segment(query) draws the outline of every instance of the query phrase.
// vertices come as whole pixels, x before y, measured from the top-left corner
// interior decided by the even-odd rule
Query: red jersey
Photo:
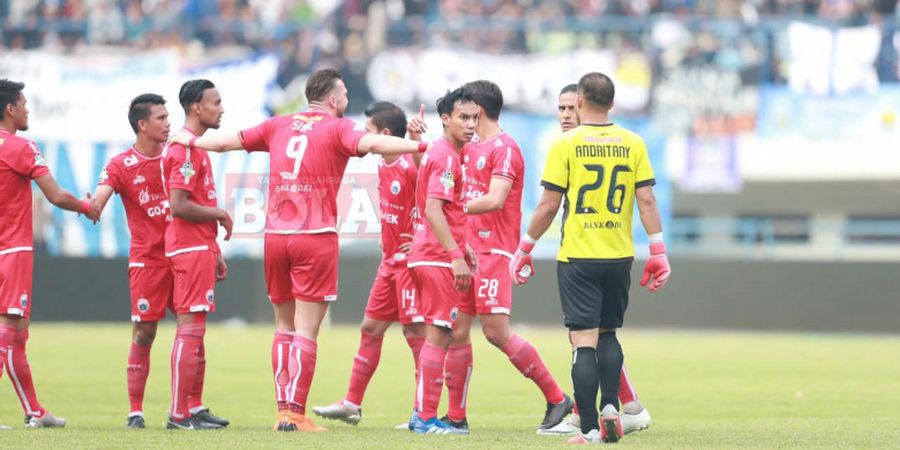
[[[463,166],[464,184],[464,201],[472,200],[488,193],[491,179],[497,177],[510,181],[512,185],[504,204],[500,210],[488,213],[468,215],[467,243],[478,253],[504,252],[510,254],[514,253],[517,247],[521,230],[521,203],[523,191],[525,169],[523,155],[515,140],[504,131],[489,140],[469,143],[464,148]]]
[[[357,146],[360,139],[366,132],[354,129],[353,121],[345,118],[337,118],[319,109],[311,109],[301,113],[273,117],[252,128],[246,129],[240,132],[241,143],[247,151],[265,151],[270,153],[268,200],[266,223],[266,233],[287,234],[337,233],[337,196],[349,158],[358,155]]]
[[[412,155],[404,154],[389,164],[382,158],[379,162],[378,172],[379,180],[378,188],[380,201],[381,219],[381,236],[383,248],[382,262],[389,266],[395,266],[405,262],[407,255],[398,251],[399,245],[411,238],[402,238],[401,234],[413,235],[413,219],[415,204],[415,193],[417,170]]]
[[[5,203],[0,210],[0,255],[22,251],[33,251],[32,199],[31,180],[50,173],[45,163],[44,158],[33,141],[19,137],[4,130],[0,130],[0,198]]]
[[[119,195],[123,204],[131,237],[129,260],[129,267],[155,267],[169,265],[165,255],[165,234],[167,221],[170,217],[168,206],[169,202],[164,188],[160,162],[163,156],[147,157],[132,147],[111,159],[101,173],[98,184],[109,186]]]
[[[437,199],[444,200],[443,210],[452,233],[453,239],[461,250],[465,250],[466,240],[466,215],[462,209],[462,197],[463,187],[460,157],[458,153],[446,139],[442,138],[434,142],[433,146],[421,160],[416,183],[416,208],[417,214],[414,238],[411,251],[408,258],[410,267],[431,265],[432,266],[451,267],[451,257],[435,236],[425,216],[426,199]]]
[[[181,144],[171,144],[165,149],[161,163],[164,186],[167,198],[174,189],[189,191],[188,200],[202,206],[217,208],[217,198],[210,160],[206,150],[195,147],[189,149]],[[218,250],[216,239],[218,228],[218,221],[194,222],[178,218],[172,218],[171,223],[167,226],[165,236],[165,249],[167,257],[191,251]]]

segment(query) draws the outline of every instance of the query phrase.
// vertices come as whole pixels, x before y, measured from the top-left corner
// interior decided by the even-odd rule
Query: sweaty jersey
[[[162,154],[155,157],[148,157],[140,153],[134,146],[111,159],[101,173],[98,184],[111,187],[120,197],[124,207],[131,238],[129,257],[129,267],[167,266],[168,262],[165,256],[165,234],[168,215],[168,199],[165,193],[161,168]]]
[[[412,156],[405,153],[389,164],[383,158],[379,161],[378,172],[379,182],[378,187],[381,215],[381,235],[383,250],[382,260],[383,264],[393,267],[399,265],[405,265],[407,254],[399,252],[399,246],[404,242],[408,241],[413,234],[413,221],[415,202],[416,177],[418,172]],[[402,233],[410,236],[401,237]]]
[[[345,118],[337,118],[319,109],[311,109],[301,113],[273,117],[252,128],[240,132],[241,143],[247,151],[264,151],[270,153],[270,161],[266,233],[282,234],[337,233],[337,196],[349,158],[358,155],[357,148],[358,142],[366,132],[354,129],[353,121]]]
[[[210,160],[206,150],[194,147],[189,148],[179,144],[171,144],[165,149],[161,163],[165,191],[167,199],[175,189],[189,191],[188,200],[202,206],[217,208],[216,190]],[[195,222],[173,217],[165,232],[165,250],[168,257],[187,252],[209,250],[219,251],[216,239],[218,228],[218,221]]]
[[[515,140],[504,131],[489,140],[469,143],[464,150],[463,174],[465,182],[464,201],[475,199],[488,193],[492,178],[501,178],[507,180],[512,184],[502,209],[489,213],[468,215],[468,224],[467,243],[478,253],[503,253],[511,255],[517,248],[521,226],[521,203],[524,181],[524,158]]]
[[[634,132],[613,124],[598,125],[583,124],[563,134],[555,141],[549,153],[541,183],[544,188],[564,193],[563,235],[557,259],[563,262],[605,262],[628,261],[633,259],[632,222],[635,192],[636,188],[655,185],[654,175],[643,139]]]
[[[466,215],[462,209],[462,197],[463,187],[461,163],[459,154],[446,139],[442,138],[434,142],[433,147],[421,159],[416,182],[416,218],[414,239],[408,261],[408,267],[429,266],[452,267],[450,254],[443,247],[433,232],[425,215],[426,199],[438,199],[444,201],[443,208],[453,239],[461,250],[465,250],[466,242]]]
[[[33,141],[19,137],[4,130],[0,130],[0,198],[5,203],[0,210],[0,255],[23,251],[33,251],[32,196],[31,184],[32,180],[50,173],[45,163],[44,158]]]

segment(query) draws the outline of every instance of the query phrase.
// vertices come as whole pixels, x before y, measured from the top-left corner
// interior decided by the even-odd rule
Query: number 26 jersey
[[[596,125],[583,124],[563,134],[550,149],[540,184],[546,189],[564,193],[564,205],[562,237],[557,259],[562,262],[610,262],[629,261],[633,259],[632,225],[635,191],[639,187],[655,185],[654,175],[643,139],[634,132],[613,124]]]

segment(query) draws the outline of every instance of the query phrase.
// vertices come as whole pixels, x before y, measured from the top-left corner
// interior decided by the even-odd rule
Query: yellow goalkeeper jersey
[[[636,133],[614,124],[583,124],[563,134],[555,141],[549,153],[540,183],[544,188],[564,193],[564,205],[562,237],[557,259],[563,262],[592,262],[597,263],[633,260],[632,221],[636,188],[655,185],[654,175],[643,139]]]

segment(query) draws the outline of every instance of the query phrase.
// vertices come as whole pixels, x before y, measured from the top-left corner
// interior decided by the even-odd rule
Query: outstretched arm
[[[49,173],[36,178],[35,181],[42,192],[51,204],[63,209],[84,214],[91,220],[95,222],[98,220],[99,212],[93,209],[90,202],[79,199],[69,192],[61,188],[50,173]]]
[[[182,131],[173,136],[170,140],[170,143],[177,143],[186,146],[190,145],[215,152],[223,152],[243,149],[243,145],[241,141],[239,132],[234,132],[218,133],[196,137],[193,136],[189,133]]]

